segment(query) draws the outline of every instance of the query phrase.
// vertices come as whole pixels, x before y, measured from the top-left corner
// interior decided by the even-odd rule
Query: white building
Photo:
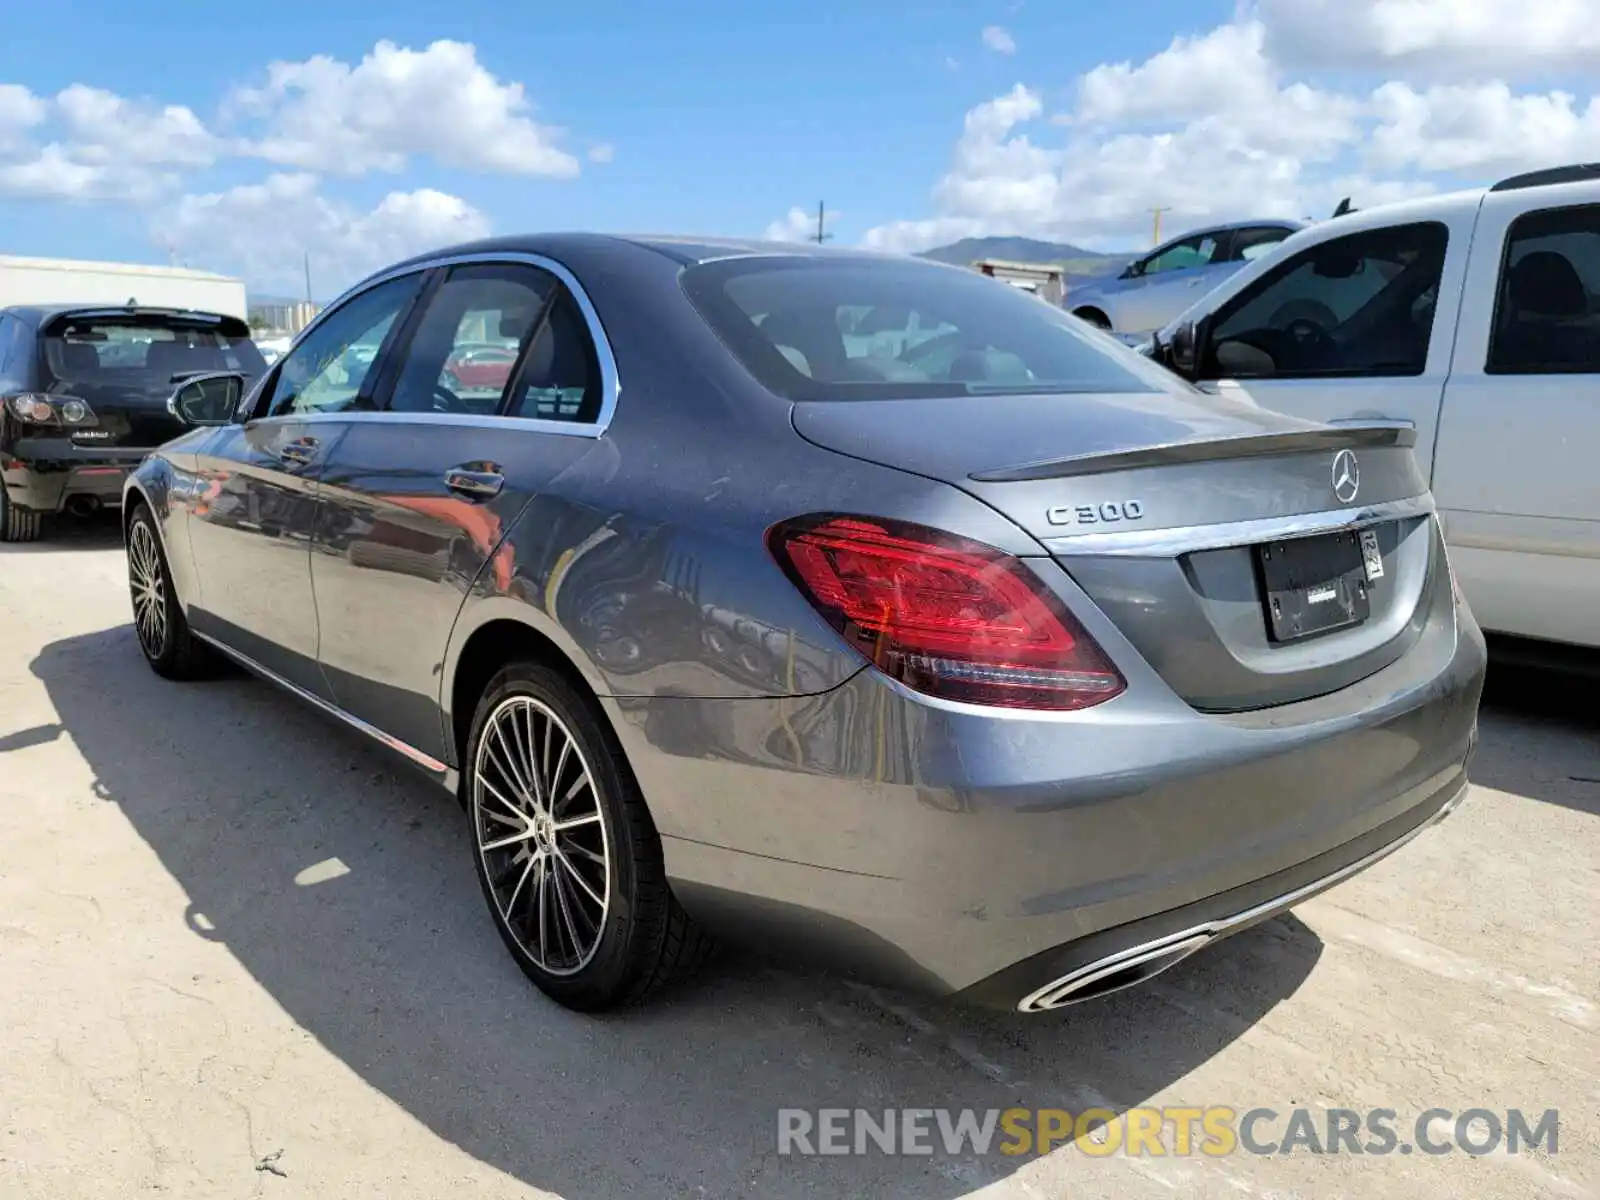
[[[971,265],[981,273],[1008,282],[1053,304],[1060,305],[1065,296],[1064,277],[1061,267],[1043,264],[994,259],[975,260]]]
[[[0,307],[33,304],[103,304],[109,306],[135,305],[213,312],[245,318],[248,313],[244,281],[212,273],[183,268],[91,261],[0,256]]]

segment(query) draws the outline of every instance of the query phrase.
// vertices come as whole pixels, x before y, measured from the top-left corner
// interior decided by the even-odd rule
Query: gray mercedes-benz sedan
[[[476,873],[502,939],[533,982],[564,1005],[592,1010],[640,998],[702,958],[715,935],[906,987],[1032,1012],[1114,992],[1367,867],[1448,812],[1465,793],[1486,656],[1454,581],[1408,427],[1388,422],[1320,426],[1205,394],[1051,306],[968,270],[861,252],[729,241],[563,235],[485,241],[413,259],[369,278],[328,308],[257,382],[215,372],[181,382],[169,403],[194,429],[152,454],[129,480],[123,513],[138,644],[159,674],[186,679],[229,657],[404,756],[458,794],[469,816]],[[449,372],[464,347],[505,347],[504,371]]]

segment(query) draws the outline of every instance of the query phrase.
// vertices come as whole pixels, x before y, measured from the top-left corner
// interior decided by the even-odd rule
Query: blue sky
[[[1056,2],[757,5],[705,1],[518,6],[484,0],[379,4],[290,1],[228,7],[76,0],[69,17],[48,4],[11,5],[0,47],[0,88],[13,88],[10,135],[0,100],[0,252],[160,261],[169,253],[277,288],[297,273],[301,244],[333,287],[387,254],[460,232],[556,228],[638,229],[757,234],[825,198],[838,240],[914,249],[968,233],[1023,232],[1110,246],[1147,238],[1149,204],[1174,204],[1170,223],[1271,211],[1319,215],[1349,185],[1375,200],[1484,178],[1542,155],[1600,155],[1600,109],[1590,108],[1600,48],[1586,19],[1531,32],[1505,0],[1422,0],[1439,19],[1418,21],[1415,0],[1262,0],[1254,5],[1138,0],[1112,5]],[[406,140],[439,106],[414,90],[380,131],[350,131],[339,149],[262,150],[298,96],[301,142],[347,125],[337,104],[381,101],[396,77],[367,78],[359,67],[381,41],[420,55],[442,40],[471,44],[473,59],[435,86],[469,92],[521,84],[533,112],[501,114],[457,138],[436,128]],[[180,105],[215,149],[156,153],[131,119]],[[298,79],[243,116],[237,89],[266,87],[270,63],[304,64],[322,55],[344,65],[321,93]],[[124,109],[105,117],[81,95],[73,127],[59,94],[76,83],[122,98]],[[532,119],[536,134],[515,163],[505,121]],[[363,137],[389,155],[360,170]]]

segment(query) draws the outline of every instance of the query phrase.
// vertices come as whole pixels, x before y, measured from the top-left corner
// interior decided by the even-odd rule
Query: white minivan
[[[1600,165],[1582,165],[1517,176],[1480,190],[1414,200],[1351,213],[1304,229],[1229,279],[1161,331],[1144,351],[1206,388],[1287,413],[1321,421],[1385,418],[1407,421],[1416,429],[1415,453],[1436,497],[1457,578],[1482,627],[1497,633],[1600,648]]]

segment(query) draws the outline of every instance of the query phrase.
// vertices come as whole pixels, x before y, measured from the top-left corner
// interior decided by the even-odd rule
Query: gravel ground
[[[95,523],[38,546],[0,551],[0,1197],[419,1197],[963,1197],[1578,1197],[1600,1190],[1600,690],[1527,675],[1493,680],[1474,792],[1459,813],[1365,875],[1172,971],[1143,990],[1040,1019],[970,1012],[730,955],[648,1010],[595,1020],[564,1012],[530,989],[498,944],[471,874],[465,824],[453,802],[357,738],[248,677],[180,687],[157,680],[138,657],[114,524]],[[789,1157],[776,1154],[777,1110],[792,1107],[1084,1107],[1092,1104],[1394,1109],[1402,1142],[1424,1109],[1561,1110],[1557,1154],[1096,1156],[1067,1145],[1045,1156]]]

